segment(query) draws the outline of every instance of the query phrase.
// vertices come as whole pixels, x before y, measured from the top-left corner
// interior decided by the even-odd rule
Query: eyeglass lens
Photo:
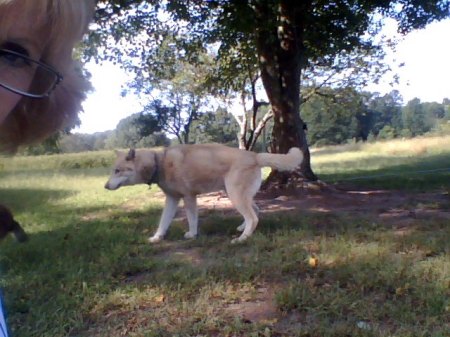
[[[38,62],[20,54],[6,50],[0,50],[0,85],[10,90],[20,94],[29,94],[35,96],[44,96],[54,88],[58,80],[58,74],[39,62]]]

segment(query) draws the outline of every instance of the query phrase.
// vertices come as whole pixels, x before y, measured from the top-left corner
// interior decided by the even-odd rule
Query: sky
[[[395,70],[400,76],[399,84],[393,87],[393,88],[385,84],[368,86],[369,91],[377,91],[385,93],[395,89],[399,90],[405,102],[417,97],[424,102],[428,102],[435,101],[441,103],[444,98],[450,98],[450,44],[448,43],[450,36],[450,20],[446,20],[439,22],[431,23],[424,29],[411,32],[398,45],[396,49],[395,55],[390,55],[396,59],[398,63],[404,62],[404,66]],[[396,27],[392,24],[388,24],[387,31],[388,34],[394,34]]]
[[[394,89],[399,91],[405,102],[417,97],[423,102],[430,102],[435,101],[441,103],[444,98],[450,98],[450,46],[448,42],[450,37],[450,19],[439,22],[431,23],[424,29],[411,32],[398,44],[394,55],[390,55],[389,59],[395,59],[397,64],[404,62],[404,66],[400,68],[393,67],[400,76],[399,84],[393,87],[383,82],[377,85],[369,85],[366,89],[373,92],[387,93]],[[84,111],[80,116],[81,126],[73,131],[80,133],[92,133],[115,129],[120,120],[134,113],[140,112],[142,108],[136,96],[132,95],[121,97],[122,87],[131,76],[118,66],[111,63],[103,63],[99,65],[92,63],[87,65],[87,69],[93,74],[91,80],[94,87],[94,92],[90,94],[83,104]],[[391,22],[386,25],[386,35],[395,35],[395,24]]]

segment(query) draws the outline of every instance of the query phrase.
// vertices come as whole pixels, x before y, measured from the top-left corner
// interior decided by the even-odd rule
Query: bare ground
[[[431,193],[413,193],[400,191],[378,190],[367,190],[345,189],[338,186],[327,186],[316,185],[312,187],[304,188],[299,191],[287,193],[275,192],[259,192],[255,200],[262,214],[271,212],[290,211],[302,211],[314,213],[342,213],[373,217],[383,221],[393,220],[407,223],[417,218],[424,219],[431,218],[450,219],[450,196],[446,193],[441,192]],[[228,198],[224,192],[217,192],[199,196],[198,203],[200,214],[206,211],[217,210],[224,213],[232,213],[237,214]],[[184,212],[180,211],[180,216],[184,217]]]

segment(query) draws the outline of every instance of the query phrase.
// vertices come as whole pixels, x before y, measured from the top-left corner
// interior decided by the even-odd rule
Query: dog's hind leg
[[[244,224],[238,227],[244,227],[242,233],[239,238],[232,240],[232,243],[240,242],[245,240],[252,235],[253,231],[255,230],[258,223],[258,218],[255,210],[257,209],[253,199],[261,184],[261,173],[259,169],[258,170],[236,171],[225,179],[225,185],[230,200],[236,209],[244,218]]]
[[[252,201],[250,200],[245,201],[241,199],[235,206],[238,211],[244,218],[244,223],[245,227],[241,235],[237,238],[231,241],[235,243],[243,241],[250,237],[256,228],[258,222],[258,218],[252,206]]]
[[[241,225],[236,228],[237,231],[242,232],[246,229],[245,228],[246,222],[244,221]],[[256,203],[254,202],[253,201],[252,207],[256,214],[258,215],[258,214],[260,210]]]
[[[149,242],[154,243],[161,241],[166,233],[169,227],[171,222],[175,215],[180,198],[173,197],[168,195],[166,195],[165,205],[159,224],[158,228],[156,232],[153,236],[149,238]]]
[[[194,195],[190,196],[185,196],[183,200],[184,200],[184,205],[186,212],[187,217],[189,226],[189,231],[185,233],[184,237],[187,239],[191,239],[197,237],[198,233],[198,213],[197,206],[196,197],[197,196]]]

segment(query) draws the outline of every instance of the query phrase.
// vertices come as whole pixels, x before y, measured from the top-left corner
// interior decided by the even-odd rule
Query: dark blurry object
[[[19,223],[15,221],[12,214],[9,209],[1,205],[0,206],[0,240],[7,236],[11,231],[15,235],[16,239],[20,242],[24,242],[28,240],[28,236],[27,235]]]

